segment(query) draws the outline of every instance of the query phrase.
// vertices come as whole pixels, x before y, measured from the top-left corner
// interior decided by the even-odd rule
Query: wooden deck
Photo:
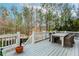
[[[79,40],[75,40],[75,44],[74,47],[71,48],[63,47],[61,45],[49,42],[48,40],[45,40],[41,41],[37,43],[33,44],[29,44],[24,47],[24,52],[20,54],[16,54],[15,51],[13,51],[6,54],[9,56],[78,56],[79,54]]]

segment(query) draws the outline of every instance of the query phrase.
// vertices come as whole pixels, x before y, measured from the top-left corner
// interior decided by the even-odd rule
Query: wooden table
[[[59,37],[60,37],[61,43],[63,47],[64,45],[64,38],[67,34],[68,36],[68,33],[56,33],[51,35],[51,39],[52,41],[52,36]]]

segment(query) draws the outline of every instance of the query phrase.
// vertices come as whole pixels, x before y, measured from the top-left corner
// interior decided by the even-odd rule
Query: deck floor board
[[[38,43],[26,45],[24,48],[24,52],[20,54],[16,54],[15,51],[10,52],[6,55],[11,56],[75,56],[79,55],[79,40],[77,40],[75,41],[75,45],[71,48],[63,47],[59,44],[49,42],[49,40],[45,40],[38,42]]]

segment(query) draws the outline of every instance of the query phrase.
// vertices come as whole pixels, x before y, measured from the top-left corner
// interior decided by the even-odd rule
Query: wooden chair
[[[64,46],[67,47],[73,47],[74,41],[74,35],[72,34],[68,34],[68,35],[64,37]]]

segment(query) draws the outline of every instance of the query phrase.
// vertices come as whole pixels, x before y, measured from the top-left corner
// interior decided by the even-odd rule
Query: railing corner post
[[[18,44],[19,46],[20,42],[20,32],[17,32],[17,35],[16,44]]]

